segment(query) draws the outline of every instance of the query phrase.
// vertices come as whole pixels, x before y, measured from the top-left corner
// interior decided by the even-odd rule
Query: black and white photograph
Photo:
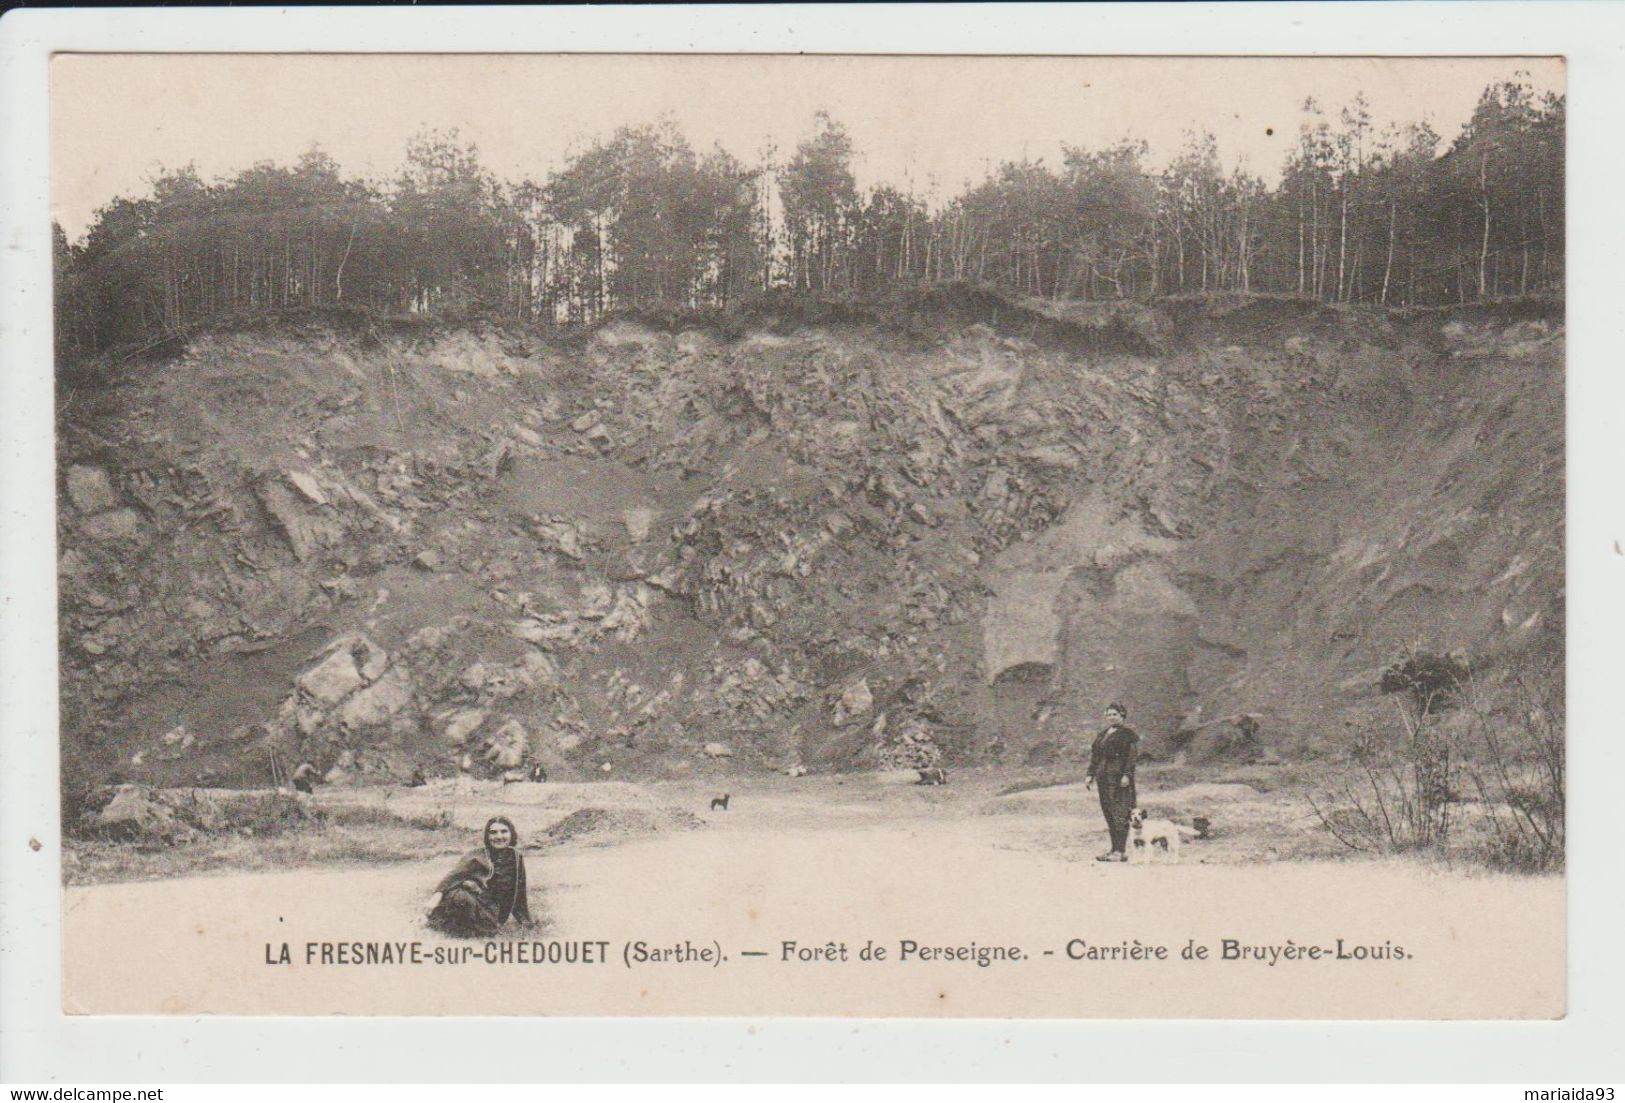
[[[49,62],[64,1011],[70,1015],[509,1015],[1212,1019],[1561,1019],[1567,1010],[1565,61],[1551,56],[1411,57],[60,53]]]

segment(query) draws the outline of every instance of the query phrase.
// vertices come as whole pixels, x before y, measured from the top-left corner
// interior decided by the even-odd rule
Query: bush
[[[1491,868],[1539,873],[1562,867],[1565,858],[1566,752],[1561,660],[1549,660],[1516,672],[1491,689],[1466,675],[1461,660],[1413,654],[1424,661],[1393,668],[1410,680],[1398,711],[1398,737],[1373,731],[1362,734],[1352,751],[1355,769],[1338,790],[1309,802],[1323,825],[1340,843],[1355,851],[1390,852],[1432,849],[1447,853],[1464,815],[1476,812],[1480,841],[1461,843],[1455,850]],[[1439,716],[1446,693],[1451,701],[1448,725]]]
[[[1431,713],[1453,707],[1459,702],[1464,686],[1470,678],[1470,667],[1467,661],[1454,655],[1407,648],[1403,654],[1382,673],[1379,687],[1384,694],[1404,693],[1409,697],[1414,708],[1420,713]]]
[[[1309,803],[1325,827],[1339,842],[1356,851],[1399,852],[1442,846],[1450,838],[1452,805],[1459,799],[1460,762],[1449,739],[1443,734],[1432,710],[1401,707],[1398,711],[1398,737],[1367,729],[1356,741],[1352,754],[1356,770],[1353,777],[1344,777],[1340,791]]]
[[[1520,672],[1504,687],[1498,704],[1469,686],[1466,709],[1469,722],[1459,741],[1466,757],[1465,780],[1485,808],[1491,839],[1482,858],[1493,867],[1525,872],[1539,872],[1562,868],[1566,857],[1566,719],[1562,662],[1554,659],[1533,669]]]

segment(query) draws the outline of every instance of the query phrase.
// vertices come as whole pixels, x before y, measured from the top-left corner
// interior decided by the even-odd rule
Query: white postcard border
[[[1625,128],[1625,5],[1526,3],[666,7],[662,8],[11,11],[0,23],[0,219],[0,580],[0,1071],[4,1082],[247,1080],[640,1079],[1541,1080],[1617,1079],[1625,958],[1618,932],[1625,905],[1613,812],[1625,757],[1613,692],[1625,661],[1625,559],[1617,473],[1625,470],[1625,437],[1614,425],[1625,406],[1625,302],[1616,252],[1625,235],[1625,207],[1617,199],[1625,165],[1617,135]],[[60,1013],[60,898],[56,763],[54,488],[51,425],[46,68],[52,51],[556,51],[1241,54],[1565,54],[1569,61],[1569,511],[1570,857],[1570,1017],[1562,1023],[1138,1023],[737,1020],[365,1020],[68,1018]],[[477,1050],[512,1054],[481,1069],[449,1055]]]

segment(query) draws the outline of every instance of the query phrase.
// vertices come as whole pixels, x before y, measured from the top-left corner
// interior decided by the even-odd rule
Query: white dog
[[[1130,861],[1147,862],[1155,860],[1156,851],[1160,849],[1168,862],[1179,862],[1183,834],[1188,834],[1193,838],[1197,837],[1197,830],[1163,819],[1148,819],[1143,808],[1135,808],[1130,816],[1131,844],[1128,856]]]

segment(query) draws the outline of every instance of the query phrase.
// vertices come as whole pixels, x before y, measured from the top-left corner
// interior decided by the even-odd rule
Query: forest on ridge
[[[191,166],[160,172],[146,197],[118,197],[101,209],[81,242],[54,226],[57,356],[64,363],[177,335],[196,325],[236,314],[332,305],[445,317],[481,314],[552,325],[591,323],[618,309],[720,309],[773,288],[864,296],[907,282],[970,281],[1055,300],[1131,298],[1218,291],[1289,293],[1331,302],[1428,305],[1562,291],[1564,264],[1564,99],[1515,78],[1486,87],[1469,122],[1448,142],[1426,123],[1377,128],[1362,95],[1334,112],[1306,100],[1299,136],[1276,185],[1225,163],[1211,134],[1195,133],[1165,167],[1153,170],[1148,145],[1128,139],[1099,150],[1067,145],[1060,165],[1027,159],[999,164],[983,179],[936,203],[889,183],[860,190],[852,167],[858,152],[842,123],[822,113],[787,158],[769,152],[750,165],[721,149],[697,151],[671,120],[624,128],[593,143],[541,180],[501,181],[454,131],[417,134],[392,180],[358,180],[315,146],[291,166],[263,162],[210,183]]]

